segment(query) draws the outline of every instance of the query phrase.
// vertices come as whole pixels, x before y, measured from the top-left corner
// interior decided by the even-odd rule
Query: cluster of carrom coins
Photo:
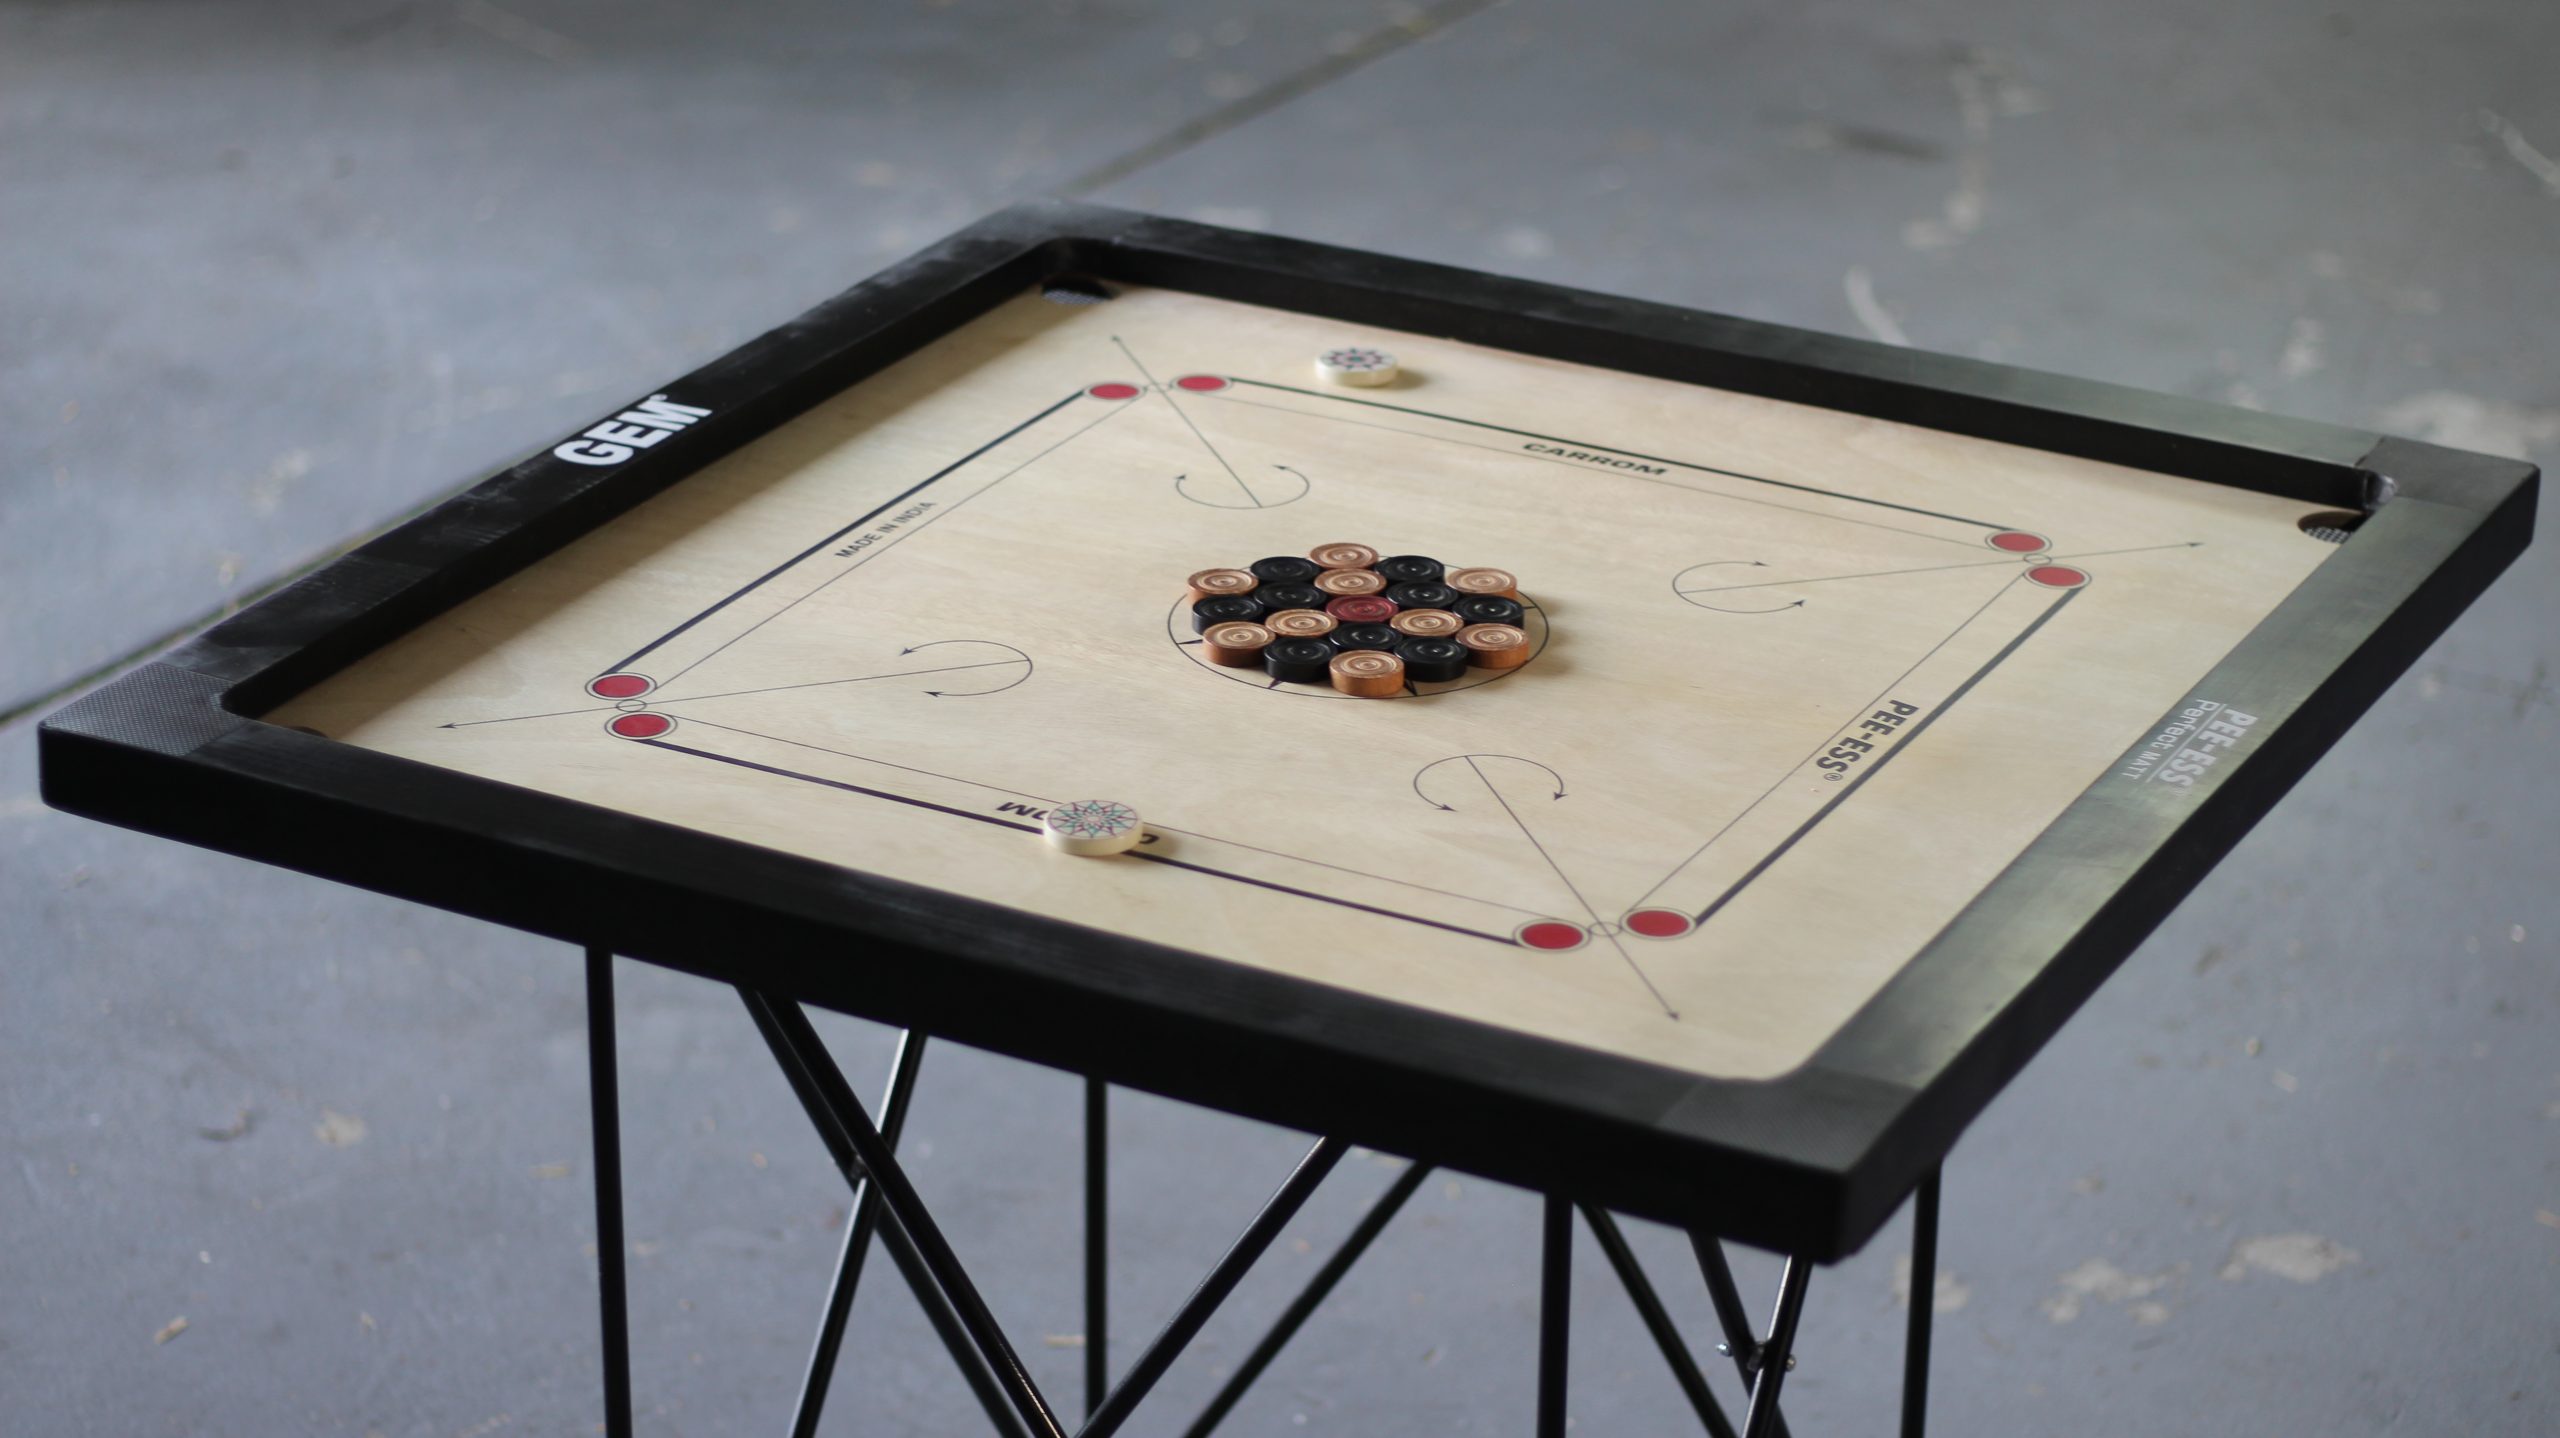
[[[1260,559],[1245,568],[1206,569],[1188,577],[1192,621],[1206,659],[1221,666],[1263,669],[1275,682],[1326,684],[1352,697],[1391,698],[1414,684],[1457,681],[1471,668],[1498,670],[1515,667],[1530,658],[1522,604],[1513,574],[1494,568],[1449,568],[1437,559],[1416,555],[1383,557],[1364,544],[1320,544],[1305,557],[1281,556]]]

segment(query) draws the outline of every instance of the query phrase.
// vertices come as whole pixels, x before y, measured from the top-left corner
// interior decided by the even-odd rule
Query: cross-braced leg
[[[1015,1432],[1014,1413],[1039,1438],[1064,1438],[1065,1432],[930,1218],[891,1152],[797,1004],[783,1002],[742,986],[739,994],[841,1171],[870,1177],[884,1207],[883,1241],[1001,1432]]]
[[[1735,1431],[1709,1388],[1688,1347],[1613,1217],[1605,1210],[1588,1204],[1581,1205],[1584,1218],[1664,1357],[1710,1438],[1736,1438]]]
[[[1695,1230],[1689,1236],[1724,1339],[1719,1348],[1731,1358],[1746,1389],[1753,1383],[1759,1346],[1719,1239]],[[1769,1420],[1771,1438],[1790,1438],[1783,1415],[1773,1411]]]
[[[846,1235],[808,1366],[792,1430],[793,1438],[815,1438],[863,1267],[880,1216],[877,1190],[858,1172],[851,1176],[855,1189]],[[908,1030],[900,1034],[881,1111],[882,1136],[894,1148],[899,1141],[927,1038],[920,1031]]]
[[[1285,1310],[1185,1434],[1185,1438],[1208,1438],[1211,1434],[1426,1178],[1433,1166],[1414,1161],[1371,1207],[1346,1239]]]
[[[900,1272],[984,1412],[992,1429],[1004,1438],[1028,1438],[1028,1433],[1010,1406],[1009,1396],[998,1384],[992,1370],[978,1352],[947,1297],[940,1291],[913,1243],[893,1214],[883,1212],[878,1232],[882,1245]]]
[[[1757,1347],[1749,1401],[1742,1438],[1767,1438],[1777,1421],[1779,1395],[1786,1374],[1793,1365],[1792,1347],[1811,1266],[1802,1258],[1787,1258],[1767,1340]]]
[[[1319,1139],[1258,1214],[1089,1419],[1077,1438],[1111,1438],[1251,1267],[1339,1161],[1349,1146],[1340,1139]]]
[[[906,1240],[930,1281],[963,1331],[1034,1438],[1066,1438],[1067,1431],[1027,1370],[859,1099],[834,1065],[800,1007],[742,987],[741,995],[834,1152],[851,1151],[845,1164],[858,1164],[877,1187],[886,1219],[881,1232]],[[1348,1149],[1341,1140],[1323,1139],[1315,1144],[1273,1197],[1079,1432],[1081,1438],[1110,1438]]]

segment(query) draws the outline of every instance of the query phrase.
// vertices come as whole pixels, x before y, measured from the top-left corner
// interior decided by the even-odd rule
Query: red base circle
[[[597,677],[587,685],[588,692],[597,697],[616,700],[635,698],[644,695],[654,688],[654,682],[643,675],[631,673],[613,673]]]
[[[1515,939],[1524,946],[1547,951],[1562,951],[1580,947],[1587,939],[1586,933],[1579,926],[1559,921],[1537,921],[1525,925],[1515,933]]]
[[[619,715],[607,724],[608,731],[618,737],[635,740],[654,739],[673,730],[674,722],[662,714],[644,711]]]
[[[1135,385],[1124,382],[1104,382],[1089,386],[1086,392],[1089,396],[1099,399],[1117,401],[1133,399],[1142,391]]]
[[[2040,552],[2049,548],[2049,541],[2040,536],[2024,531],[2003,531],[1990,536],[1987,541],[1991,547],[2005,552],[2024,555]]]
[[[1218,391],[1228,387],[1229,381],[1219,376],[1200,374],[1181,376],[1176,382],[1177,386],[1187,391],[1206,393]]]
[[[2076,588],[2088,584],[2090,576],[2086,572],[2066,566],[2047,565],[2028,570],[2026,578],[2040,585],[2062,589]]]
[[[1627,930],[1643,937],[1662,939],[1675,938],[1690,932],[1695,925],[1688,914],[1665,909],[1644,909],[1630,912],[1623,921]]]

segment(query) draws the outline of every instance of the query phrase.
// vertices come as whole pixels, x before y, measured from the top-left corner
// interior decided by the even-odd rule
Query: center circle
[[[1210,661],[1192,627],[1192,602],[1187,596],[1177,599],[1166,614],[1168,645],[1205,673],[1272,694],[1373,703],[1388,699],[1428,698],[1474,689],[1512,675],[1534,662],[1546,648],[1551,634],[1542,609],[1538,608],[1532,595],[1521,595],[1523,613],[1519,627],[1527,635],[1528,658],[1501,668],[1468,668],[1458,680],[1417,682],[1409,692],[1366,699],[1313,684],[1276,683],[1259,669],[1224,667]]]

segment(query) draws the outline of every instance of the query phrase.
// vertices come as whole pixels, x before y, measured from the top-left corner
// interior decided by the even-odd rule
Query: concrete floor
[[[0,705],[0,1387],[0,1432],[32,1435],[256,1432],[413,1438],[588,1430],[597,1413],[578,964],[559,946],[49,813],[35,797],[31,721],[70,686],[821,297],[934,234],[1009,199],[1055,191],[2344,421],[2550,461],[2560,457],[2560,97],[2560,9],[2522,4],[2002,4],[1454,4],[670,5],[383,3],[0,7]],[[2560,736],[2560,563],[2530,553],[2216,874],[1966,1137],[1950,1166],[1936,1413],[1947,1432],[2545,1435],[2560,1428],[2560,811],[2546,757]],[[641,1405],[650,1434],[776,1431],[841,1221],[840,1189],[732,998],[703,983],[624,966],[627,1137]],[[1225,1431],[1525,1432],[1534,1322],[1535,1202],[1487,1183],[1435,1179]],[[1052,1391],[1075,1391],[1074,1081],[946,1047],[930,1058],[910,1138],[919,1178]],[[1297,1136],[1131,1095],[1118,1108],[1121,1354],[1170,1307],[1288,1164]],[[1802,1435],[1890,1431],[1899,1225],[1815,1284],[1789,1409]],[[974,1414],[902,1292],[867,1287],[830,1432],[967,1432]],[[1574,1416],[1583,1432],[1683,1432],[1680,1398],[1589,1247],[1578,1270]],[[1396,1166],[1347,1165],[1130,1431],[1169,1434]],[[1671,1233],[1634,1234],[1701,1344],[1709,1324]],[[887,1036],[832,1019],[849,1068],[877,1071]]]

